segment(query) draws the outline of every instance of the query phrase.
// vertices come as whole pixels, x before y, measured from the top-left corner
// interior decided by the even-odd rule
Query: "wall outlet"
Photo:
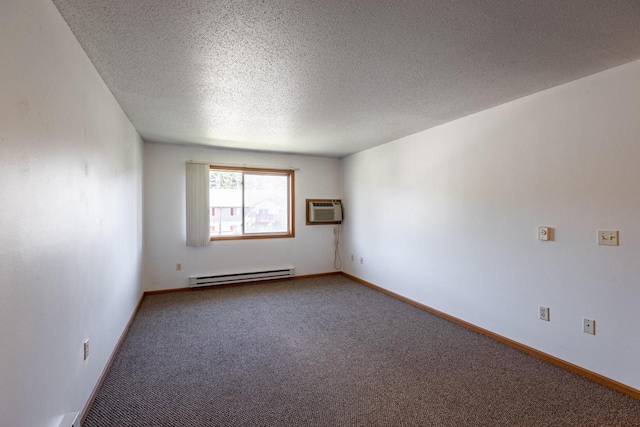
[[[598,230],[598,245],[619,246],[619,241],[618,230]]]
[[[352,263],[354,260],[354,256],[352,253],[350,258],[351,260]]]
[[[550,321],[550,311],[549,307],[539,306],[539,319],[547,321]]]
[[[583,319],[583,332],[588,334],[595,335],[596,331],[596,324],[595,320],[584,318]]]
[[[182,265],[181,263],[177,263],[176,266],[176,271],[182,271]]]
[[[360,264],[363,264],[364,262],[364,261],[363,257],[360,257]]]
[[[86,339],[83,344],[83,360],[87,360],[89,356],[89,339]]]

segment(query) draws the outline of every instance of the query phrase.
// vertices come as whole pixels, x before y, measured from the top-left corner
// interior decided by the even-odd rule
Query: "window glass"
[[[287,232],[288,228],[288,176],[259,174],[251,174],[247,173],[245,176],[245,209],[244,213],[245,229],[245,233],[280,233]]]
[[[281,237],[293,237],[293,171],[287,170],[267,170],[259,169],[223,168],[212,166],[210,173],[210,204],[211,208],[210,231],[212,239],[233,238]]]

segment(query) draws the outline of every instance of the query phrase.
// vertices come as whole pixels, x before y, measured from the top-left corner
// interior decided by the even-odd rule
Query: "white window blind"
[[[191,163],[187,163],[186,168],[186,204],[187,246],[206,246],[210,244],[210,227],[209,223],[210,215],[209,192],[209,172],[210,168],[208,164]]]

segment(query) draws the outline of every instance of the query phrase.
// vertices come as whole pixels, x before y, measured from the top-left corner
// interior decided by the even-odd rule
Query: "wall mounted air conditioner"
[[[307,224],[337,224],[342,222],[342,206],[340,200],[307,200]]]

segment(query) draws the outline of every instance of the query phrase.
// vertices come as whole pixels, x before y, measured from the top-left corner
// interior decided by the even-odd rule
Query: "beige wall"
[[[145,142],[144,146],[145,276],[145,290],[156,290],[187,287],[189,276],[257,271],[266,269],[295,267],[297,275],[317,274],[334,271],[334,227],[330,225],[305,226],[305,198],[340,198],[340,159],[296,155],[272,154]],[[186,247],[185,165],[187,161],[208,162],[214,164],[252,165],[271,168],[295,168],[295,238],[237,240],[215,241],[206,247]],[[176,263],[183,263],[183,271],[175,271]]]
[[[343,159],[343,199],[347,215],[344,225],[344,256],[364,257],[364,264],[346,262],[345,271],[373,283],[494,332],[634,387],[640,390],[640,334],[636,333],[640,318],[640,62],[635,62],[517,100]],[[596,246],[596,229],[619,229],[620,247]],[[555,241],[537,241],[537,226],[549,226],[555,228]],[[597,336],[582,333],[582,317],[596,319]],[[551,322],[538,320],[538,305],[551,307]]]
[[[141,295],[142,225],[142,143],[137,133],[107,88],[53,4],[43,0],[3,0],[0,15],[0,197],[0,405],[0,424],[19,427],[57,426],[64,414],[82,410]],[[83,341],[90,338],[90,357],[83,362]]]

